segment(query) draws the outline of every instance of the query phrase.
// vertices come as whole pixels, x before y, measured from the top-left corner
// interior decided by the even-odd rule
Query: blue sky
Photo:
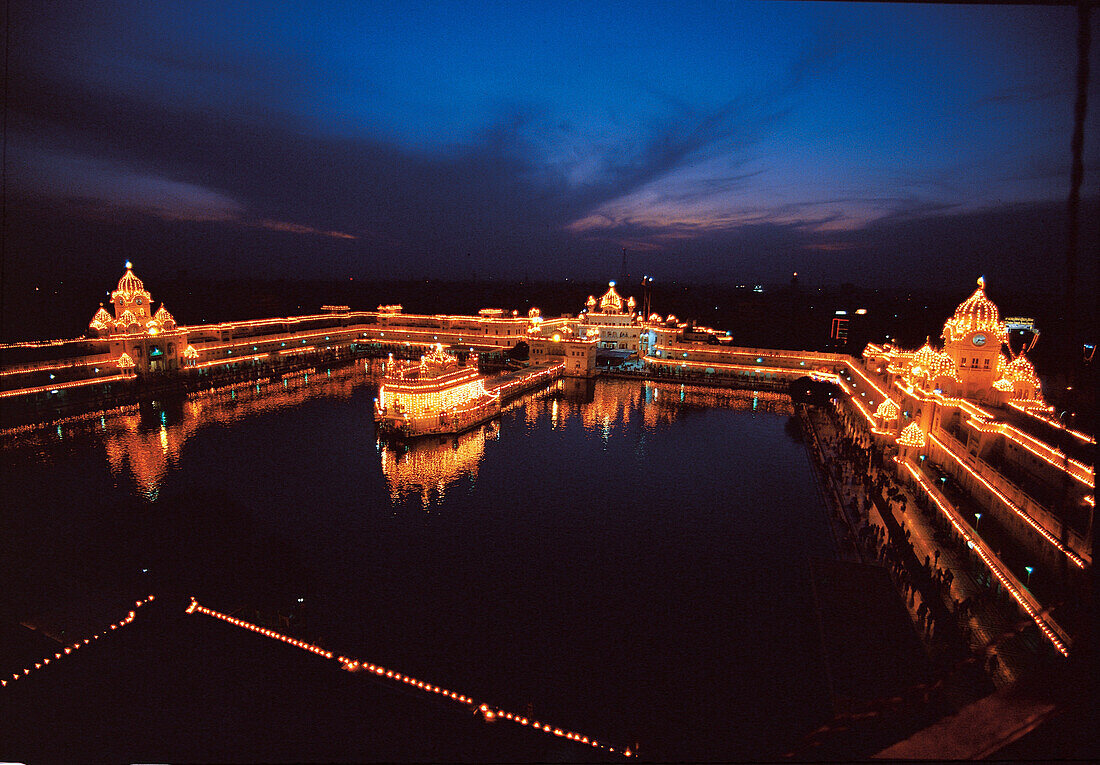
[[[107,222],[130,228],[134,259],[158,260],[173,227],[236,247],[242,270],[265,270],[256,253],[279,249],[270,273],[415,275],[465,276],[474,260],[484,273],[599,276],[626,245],[644,268],[667,278],[778,278],[790,269],[838,281],[847,272],[915,279],[922,257],[899,225],[924,220],[945,259],[1006,259],[1011,274],[1028,255],[1022,231],[1003,232],[1016,249],[980,252],[982,219],[1059,208],[1068,193],[1074,88],[1076,16],[1070,8],[811,3],[263,3],[71,3],[32,7],[13,3],[9,85],[8,177],[11,191],[33,211],[90,221],[83,249],[71,238],[69,258],[116,259],[95,241]],[[1093,84],[1086,138],[1086,196],[1097,197],[1097,89]],[[1033,243],[1050,248],[1053,217]],[[209,252],[181,252],[202,268]]]

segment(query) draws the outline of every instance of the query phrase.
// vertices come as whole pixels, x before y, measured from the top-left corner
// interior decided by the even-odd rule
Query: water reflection
[[[406,443],[377,443],[381,466],[394,505],[415,501],[426,511],[442,502],[447,493],[460,481],[469,481],[469,488],[476,482],[480,464],[486,453],[486,443],[500,437],[500,429],[521,428],[563,430],[571,420],[579,421],[584,430],[598,436],[606,447],[617,434],[623,435],[632,421],[641,424],[642,432],[636,435],[635,452],[644,457],[646,431],[667,426],[691,412],[706,408],[720,408],[791,416],[795,412],[788,396],[774,392],[729,390],[669,383],[645,383],[565,379],[516,399],[505,406],[500,420],[455,437],[417,439]]]
[[[414,500],[425,510],[442,500],[455,483],[464,479],[475,484],[488,441],[499,438],[500,427],[563,430],[573,421],[603,441],[605,448],[616,435],[625,433],[632,422],[642,427],[634,447],[641,456],[645,450],[645,432],[668,426],[695,410],[712,407],[793,416],[793,408],[787,395],[770,392],[730,390],[673,383],[563,379],[511,401],[503,409],[500,419],[456,437],[421,439],[405,444],[377,444],[381,469],[394,505]],[[121,480],[128,472],[138,493],[154,502],[167,473],[178,467],[185,443],[205,426],[229,426],[243,419],[298,405],[313,398],[349,399],[360,387],[377,383],[377,372],[368,365],[359,365],[202,393],[183,399],[155,402],[116,413],[62,423],[56,430],[17,434],[9,444],[34,447],[44,459],[59,440],[78,440],[81,435],[101,441],[112,475]]]
[[[34,449],[42,459],[51,460],[53,448],[57,441],[91,439],[101,441],[110,470],[117,479],[123,479],[128,471],[138,493],[150,501],[155,501],[166,474],[178,466],[184,444],[204,427],[230,425],[246,418],[298,405],[312,398],[350,398],[358,387],[372,382],[374,378],[369,367],[359,365],[335,370],[298,374],[285,378],[202,392],[183,398],[160,400],[90,418],[76,418],[58,425],[56,430],[15,433],[4,439],[5,447]]]
[[[552,428],[559,429],[571,418],[579,419],[584,429],[608,440],[615,431],[624,429],[639,418],[645,430],[668,425],[693,411],[710,408],[718,408],[793,416],[794,408],[787,394],[765,391],[736,390],[658,382],[637,383],[626,381],[565,380],[552,392],[557,394],[526,403],[525,422],[529,427],[542,427],[547,419]]]
[[[499,421],[466,432],[455,437],[419,439],[406,444],[378,442],[382,470],[387,483],[392,501],[397,504],[412,498],[418,499],[423,509],[427,511],[433,502],[442,501],[448,489],[461,478],[466,477],[472,482],[476,480],[479,464],[484,454],[486,441],[499,435]]]

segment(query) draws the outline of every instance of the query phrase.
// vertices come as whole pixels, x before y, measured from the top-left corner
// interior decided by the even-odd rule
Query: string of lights
[[[1000,500],[1003,505],[1023,520],[1043,537],[1047,542],[1055,547],[1070,559],[1077,567],[1082,569],[1086,568],[1085,562],[1073,552],[1067,548],[1052,534],[1025,511],[1014,503],[1002,492],[971,467],[949,446],[929,432],[928,438],[949,456],[970,475],[977,480],[989,491]]]
[[[47,426],[51,427],[97,419],[110,415],[115,415],[131,411],[138,411],[140,406],[135,404],[121,406],[107,410],[98,410],[60,418],[44,422],[34,423],[0,430],[0,436],[17,435],[32,432]]]
[[[1069,653],[1066,644],[1043,615],[1043,609],[1029,595],[1025,595],[1023,589],[1011,574],[1002,571],[991,554],[986,550],[981,538],[971,531],[968,524],[959,517],[950,504],[943,500],[919,470],[910,463],[895,457],[894,461],[904,466],[933,502],[942,512],[971,549],[975,551],[988,569],[1034,622],[1040,630],[1062,655],[1068,657]]]
[[[471,697],[376,664],[343,656],[335,656],[332,652],[311,643],[293,638],[278,632],[231,616],[201,605],[193,597],[185,613],[192,614],[196,613],[218,619],[232,625],[304,650],[325,659],[337,661],[342,668],[350,672],[367,672],[378,678],[384,678],[437,697],[454,701],[481,715],[487,721],[502,720],[591,747],[626,757],[636,756],[630,748],[617,748],[599,740],[485,703],[480,703]]]
[[[98,640],[131,623],[136,617],[137,610],[155,599],[151,593],[144,599],[135,601],[134,608],[122,620],[110,624],[101,631],[66,646],[59,651],[55,652],[52,657],[45,657],[32,665],[23,668],[21,672],[0,675],[0,687],[4,687],[28,676],[34,671],[38,671],[85,646],[91,645],[93,641]]]
[[[898,380],[894,384],[900,391],[924,402],[937,402],[952,406],[957,406],[969,415],[967,425],[979,431],[999,433],[1044,461],[1066,473],[1089,488],[1094,488],[1094,472],[1092,468],[1067,456],[1059,450],[1018,430],[1010,425],[993,422],[994,415],[964,399],[947,397],[937,393],[926,395],[917,389]]]
[[[4,376],[73,369],[84,367],[106,366],[116,360],[109,354],[99,354],[99,355],[76,360],[52,363],[46,362],[39,364],[30,364],[8,367],[0,371],[0,376]]]
[[[0,398],[4,398],[67,389],[96,385],[125,380],[133,380],[134,376],[127,374],[120,374],[106,377],[89,379],[76,381],[24,388],[0,391]]]
[[[1067,427],[1059,421],[1047,415],[1054,411],[1054,406],[1024,406],[1016,402],[1008,402],[1008,406],[1018,410],[1031,417],[1041,421],[1057,429],[1064,430],[1075,438],[1085,443],[1096,445],[1095,438],[1084,433]]]
[[[977,430],[985,432],[998,432],[1049,464],[1058,468],[1089,488],[1094,488],[1094,471],[1091,467],[1069,457],[1060,451],[1004,423],[996,423],[972,417],[967,424]]]

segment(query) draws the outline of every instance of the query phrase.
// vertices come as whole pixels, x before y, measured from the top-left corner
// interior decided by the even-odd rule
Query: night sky
[[[1076,68],[1076,12],[1071,8],[798,3],[431,3],[23,2],[11,0],[7,80],[5,278],[17,281],[105,275],[108,288],[128,258],[151,285],[168,274],[321,278],[600,279],[618,276],[625,245],[631,271],[665,280],[787,281],[795,269],[806,282],[939,286],[967,293],[979,273],[1004,290],[1061,285]],[[1099,14],[1094,14],[1089,118],[1086,126],[1083,263],[1098,244],[1096,216],[1087,212],[1100,196]]]

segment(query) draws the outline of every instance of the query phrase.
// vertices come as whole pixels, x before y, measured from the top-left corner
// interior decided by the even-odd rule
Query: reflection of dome
[[[902,446],[921,447],[925,446],[925,435],[915,421],[905,428],[897,440],[898,445]]]
[[[943,337],[949,343],[964,337],[971,332],[980,331],[991,335],[990,339],[1000,344],[1007,343],[1008,339],[1006,327],[1000,320],[999,311],[996,305],[986,297],[984,290],[984,277],[978,279],[978,288],[969,298],[958,306],[952,318],[948,319],[944,326]]]
[[[897,405],[890,399],[888,398],[880,404],[875,412],[875,416],[881,417],[884,421],[889,421],[897,419],[899,412]]]

